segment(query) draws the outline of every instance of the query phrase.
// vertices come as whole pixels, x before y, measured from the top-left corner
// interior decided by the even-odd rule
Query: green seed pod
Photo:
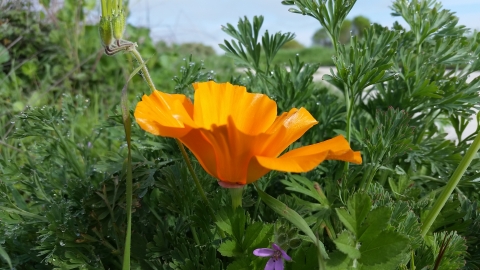
[[[125,28],[126,19],[125,18],[125,14],[123,10],[121,10],[121,11],[114,15],[112,20],[113,30],[113,35],[116,40],[118,40],[122,39]]]
[[[107,17],[101,17],[100,19],[99,26],[99,30],[101,41],[103,46],[106,47],[110,46],[113,42],[113,32],[111,20]]]
[[[298,233],[297,234],[297,229],[294,227],[290,229],[287,233],[289,239],[292,239],[296,237]]]
[[[288,229],[287,225],[285,224],[283,224],[279,222],[276,223],[276,227],[275,229],[277,230],[275,230],[277,234],[279,234],[286,233]]]
[[[280,234],[277,236],[277,240],[275,241],[277,244],[281,246],[284,245],[287,241],[288,240],[286,235],[284,234]]]
[[[291,239],[289,242],[289,247],[293,249],[295,249],[299,247],[301,245],[302,241],[298,238],[293,238],[295,239]]]

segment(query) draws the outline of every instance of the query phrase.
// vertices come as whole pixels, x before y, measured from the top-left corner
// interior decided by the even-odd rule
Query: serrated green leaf
[[[360,234],[360,227],[363,221],[368,214],[371,208],[371,199],[367,194],[363,193],[356,193],[348,200],[347,205],[347,209],[339,208],[335,209],[339,218],[344,225],[358,238]]]
[[[327,270],[343,270],[350,269],[349,265],[350,266],[352,265],[352,261],[347,255],[343,253],[338,251],[333,251],[335,252],[330,253],[330,258],[331,259],[327,260],[326,267],[327,265]]]
[[[252,269],[250,265],[251,265],[251,263],[250,259],[246,258],[244,258],[242,259],[233,261],[232,263],[227,266],[227,270],[250,270]]]
[[[224,207],[217,216],[217,220],[216,222],[217,226],[221,229],[226,233],[232,236],[240,243],[242,242],[244,237],[246,217],[243,208],[238,207],[234,210],[230,207]]]
[[[221,244],[217,250],[224,256],[229,257],[233,257],[242,255],[242,253],[238,246],[236,242],[231,240],[227,240]]]
[[[352,215],[351,216],[345,208],[337,208],[335,209],[340,220],[344,225],[347,229],[353,233],[355,233],[356,223]]]
[[[242,245],[243,249],[247,250],[259,247],[264,247],[268,245],[271,237],[273,233],[273,224],[266,224],[259,222],[255,222],[255,223],[247,227]]]
[[[384,263],[390,260],[406,250],[409,243],[408,238],[396,232],[387,230],[378,234],[377,237],[369,238],[362,242],[362,246],[360,247],[361,257],[358,261],[364,265],[373,265],[377,264]]]
[[[385,229],[389,223],[390,218],[392,213],[391,209],[387,207],[378,207],[370,212],[366,218],[365,222],[363,222],[361,230],[358,238],[360,242],[364,241],[366,239],[374,237],[379,233]]]
[[[318,269],[318,263],[317,256],[318,258],[318,253],[317,249],[315,245],[308,245],[308,246],[297,249],[290,254],[293,263],[285,263],[285,267],[287,270],[306,269]],[[332,259],[328,260],[329,261]]]
[[[364,266],[360,269],[375,270],[387,270],[392,269],[390,270],[398,269],[398,267],[402,262],[406,262],[409,260],[410,254],[406,252],[402,253],[399,253],[398,255],[391,258],[389,260],[382,263],[377,264],[373,265]]]
[[[338,235],[336,239],[333,240],[338,250],[348,255],[349,258],[353,259],[357,259],[361,256],[360,252],[357,248],[356,250],[356,245],[355,240],[354,240],[352,235],[348,231],[344,231],[339,235]]]

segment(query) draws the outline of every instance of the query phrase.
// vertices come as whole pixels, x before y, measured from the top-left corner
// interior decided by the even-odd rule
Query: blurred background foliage
[[[147,62],[151,77],[159,90],[193,95],[192,81],[229,81],[268,95],[276,101],[280,112],[303,105],[319,122],[291,148],[324,140],[345,132],[347,108],[344,85],[367,77],[369,71],[385,72],[385,80],[369,79],[370,86],[355,90],[356,99],[352,123],[352,148],[362,150],[364,164],[346,169],[339,162],[325,162],[315,170],[302,176],[272,172],[258,182],[259,186],[301,214],[315,231],[332,257],[330,269],[340,269],[352,260],[340,246],[342,239],[356,239],[355,231],[348,230],[339,217],[345,207],[354,215],[354,203],[369,201],[369,216],[357,224],[364,227],[376,217],[386,217],[379,229],[386,238],[400,242],[397,255],[384,259],[388,264],[373,266],[378,261],[363,259],[364,269],[407,269],[411,251],[418,269],[438,265],[439,269],[480,269],[478,198],[480,162],[474,161],[425,241],[419,236],[419,226],[427,211],[455,168],[475,134],[464,134],[469,118],[478,108],[479,78],[466,82],[471,72],[480,70],[480,36],[457,25],[453,13],[441,13],[448,18],[440,22],[432,1],[420,10],[432,26],[437,22],[436,30],[416,36],[398,24],[386,29],[361,16],[341,21],[338,40],[346,49],[335,51],[324,26],[312,35],[313,47],[307,47],[295,41],[293,33],[280,33],[249,36],[239,30],[243,25],[260,30],[263,17],[244,18],[224,30],[233,38],[222,45],[227,54],[217,55],[213,48],[200,44],[170,44],[151,40],[149,29],[128,25],[125,38],[138,43],[138,49]],[[97,1],[64,0],[62,6],[52,8],[49,1],[40,1],[42,7],[34,7],[29,0],[0,1],[0,267],[22,269],[117,269],[121,268],[125,231],[125,165],[126,147],[120,109],[120,91],[137,63],[128,53],[107,58],[100,45],[97,26],[90,23],[89,17]],[[316,269],[316,248],[285,220],[260,202],[252,186],[247,185],[243,200],[244,211],[231,213],[228,193],[196,163],[195,169],[211,203],[226,227],[234,225],[259,238],[248,242],[243,234],[233,232],[222,239],[192,182],[173,140],[149,135],[133,124],[132,132],[134,192],[133,206],[132,269],[263,269],[266,260],[252,256],[252,248],[265,247],[274,239],[288,249],[299,268],[287,263],[288,269]],[[141,76],[136,76],[127,84],[131,109],[148,89]],[[328,80],[338,87],[312,80],[319,66],[334,66],[343,73],[333,72]],[[420,23],[403,1],[395,1],[394,11],[412,25]],[[262,40],[260,47],[251,49],[252,54],[244,57],[229,43],[249,47],[238,38]],[[458,139],[446,140],[445,129],[453,125]],[[390,40],[387,50],[379,42],[382,38]],[[366,185],[367,194],[359,195],[360,185]]]

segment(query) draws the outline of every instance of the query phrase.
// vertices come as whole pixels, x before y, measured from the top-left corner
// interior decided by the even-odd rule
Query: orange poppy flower
[[[183,94],[169,94],[158,91],[142,97],[142,101],[137,104],[134,115],[141,128],[155,135],[177,138],[194,154],[204,169],[219,180],[219,184],[225,187],[238,187],[255,181],[271,170],[300,173],[309,171],[325,160],[341,160],[359,164],[363,161],[359,152],[353,152],[344,137],[340,136],[315,144],[298,148],[281,155],[286,148],[298,139],[317,122],[305,108],[295,108],[278,116],[276,103],[266,95],[246,92],[246,87],[210,81],[192,84],[195,90],[193,103]]]

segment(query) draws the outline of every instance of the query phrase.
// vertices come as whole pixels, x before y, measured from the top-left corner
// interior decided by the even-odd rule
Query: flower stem
[[[241,188],[229,188],[230,193],[232,201],[232,208],[235,209],[238,207],[242,207],[242,197],[243,187],[239,187]]]
[[[192,165],[191,164],[190,160],[183,145],[178,139],[175,139],[181,151],[183,157],[187,165],[187,167],[195,183],[196,187],[200,194],[204,202],[208,209],[213,221],[216,221],[216,217],[212,208],[207,198],[198,178],[195,173]],[[220,234],[222,238],[226,236],[224,234],[223,232],[220,228],[218,228]]]
[[[125,134],[128,150],[127,154],[126,167],[126,203],[127,225],[125,241],[124,253],[123,260],[123,270],[130,270],[130,259],[131,241],[132,219],[132,207],[133,185],[132,165],[131,144],[131,120],[129,112],[127,90],[128,81],[122,91],[121,100],[122,116]]]
[[[136,49],[133,45],[130,51],[134,56],[138,62],[142,65],[142,75],[145,80],[147,83],[151,91],[154,92],[156,89],[153,82],[151,78],[147,67],[142,57],[138,51]]]
[[[433,223],[439,214],[448,199],[458,184],[461,178],[470,164],[473,159],[480,148],[480,132],[470,146],[465,155],[456,169],[445,187],[433,206],[428,215],[421,228],[421,235],[424,237],[430,229]]]
[[[347,110],[346,125],[346,139],[349,144],[350,144],[351,138],[351,122],[353,110],[353,102],[350,98],[350,95],[348,87],[346,90],[345,88],[345,101]],[[349,162],[345,162],[344,169],[344,173],[346,173],[348,171],[349,167]]]

